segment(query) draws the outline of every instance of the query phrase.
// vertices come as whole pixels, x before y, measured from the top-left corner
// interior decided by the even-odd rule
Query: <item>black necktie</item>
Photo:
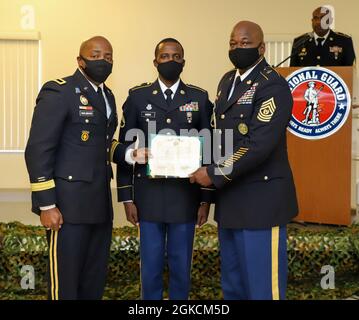
[[[98,99],[100,103],[99,107],[100,105],[101,110],[106,116],[107,118],[107,111],[106,104],[103,94],[102,88],[100,87],[99,86],[97,91],[98,97]]]
[[[234,87],[235,90],[236,88],[239,84],[241,81],[241,77],[239,76],[237,76],[235,80]]]
[[[229,94],[231,93],[232,86],[233,88],[232,95],[231,95],[232,97],[236,89],[241,81],[241,77],[239,76],[238,76],[235,78],[234,85],[229,87],[229,90],[227,94],[228,99],[232,98],[230,96],[229,98]]]
[[[167,105],[170,106],[172,99],[172,90],[170,89],[166,89],[165,92]]]
[[[317,38],[318,47],[321,48],[322,47],[325,40],[326,39],[322,37],[318,37],[320,38]]]

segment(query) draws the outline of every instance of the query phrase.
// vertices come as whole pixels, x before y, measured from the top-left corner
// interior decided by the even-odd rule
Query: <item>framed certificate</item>
[[[202,164],[202,137],[179,136],[171,135],[158,135],[152,134],[150,137],[149,147],[152,155],[148,162],[147,172],[150,177],[155,178],[188,178],[190,174],[197,170]]]

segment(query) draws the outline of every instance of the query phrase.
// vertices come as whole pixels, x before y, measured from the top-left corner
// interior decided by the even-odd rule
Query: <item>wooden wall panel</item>
[[[299,204],[299,214],[296,220],[298,221],[313,222],[326,224],[347,225],[351,224],[351,174],[352,122],[351,111],[344,125],[334,134],[326,138],[318,140],[307,140],[296,136],[287,131],[289,157],[294,176]],[[353,72],[352,67],[329,67],[327,68],[337,73],[346,83],[352,95],[353,77]],[[277,71],[285,77],[299,68],[290,67],[292,68],[278,68]]]

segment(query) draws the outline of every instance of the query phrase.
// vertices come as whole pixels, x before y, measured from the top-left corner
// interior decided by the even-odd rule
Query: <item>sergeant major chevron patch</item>
[[[273,97],[263,102],[258,113],[257,118],[259,121],[266,122],[270,122],[271,119],[276,109],[274,98]]]

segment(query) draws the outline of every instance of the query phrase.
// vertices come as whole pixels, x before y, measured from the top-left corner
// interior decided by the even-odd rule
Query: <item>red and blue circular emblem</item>
[[[295,71],[286,78],[292,93],[293,99],[293,103],[292,116],[288,128],[290,132],[299,137],[312,140],[328,137],[338,131],[344,124],[350,112],[351,101],[349,91],[345,83],[337,74],[332,71],[322,67],[307,67]]]

